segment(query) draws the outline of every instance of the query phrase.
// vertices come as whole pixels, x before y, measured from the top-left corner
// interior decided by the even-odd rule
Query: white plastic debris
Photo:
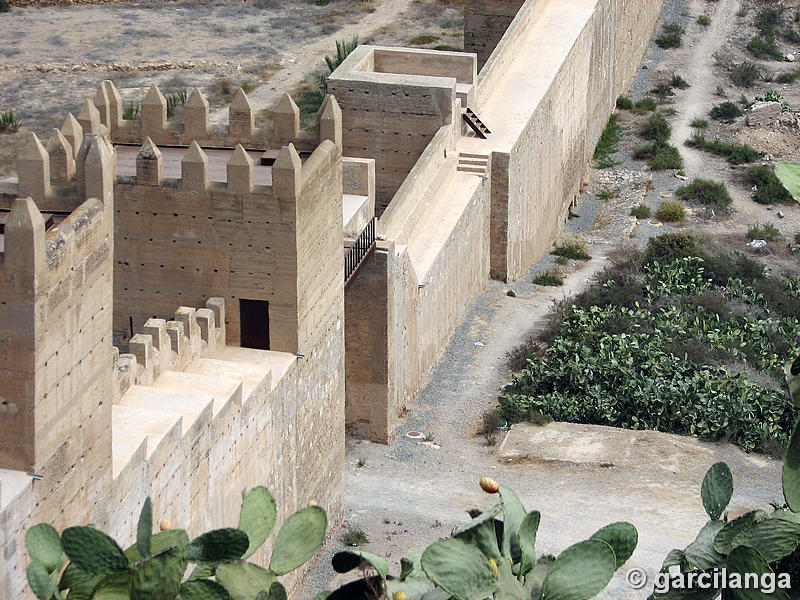
[[[746,245],[751,248],[756,250],[765,248],[767,245],[767,240],[755,239],[746,244]]]

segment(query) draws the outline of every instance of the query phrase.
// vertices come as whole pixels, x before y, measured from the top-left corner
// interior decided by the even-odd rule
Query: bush
[[[697,19],[697,23],[700,25],[704,27],[708,27],[711,23],[711,18],[707,15],[700,15]]]
[[[623,128],[618,122],[617,114],[612,114],[609,119],[605,128],[601,135],[594,152],[594,159],[598,168],[607,168],[616,165],[611,156],[619,150],[619,144],[622,138]]]
[[[797,353],[795,341],[800,332],[800,323],[795,319],[764,311],[779,303],[767,301],[760,289],[772,288],[788,309],[786,285],[776,277],[765,276],[763,267],[758,268],[757,291],[739,277],[738,258],[723,256],[720,262],[730,265],[734,279],[728,277],[719,285],[709,279],[706,267],[713,268],[713,257],[705,257],[693,237],[675,234],[653,238],[648,246],[650,262],[631,260],[612,266],[549,327],[554,335],[547,348],[513,378],[500,397],[500,411],[512,423],[535,413],[551,415],[555,420],[639,429],[653,429],[714,440],[726,439],[751,452],[785,444],[797,413],[785,391],[772,383],[781,376],[785,362]],[[644,265],[636,275],[636,264]]]
[[[549,270],[537,275],[533,279],[533,284],[544,286],[563,286],[563,280],[560,274],[557,271]]]
[[[663,102],[666,100],[668,96],[673,96],[674,94],[672,87],[666,82],[661,82],[654,86],[650,91],[650,93],[656,96]]]
[[[669,82],[670,86],[683,90],[688,89],[691,85],[681,76],[677,74],[673,74]]]
[[[664,49],[675,48],[682,46],[682,36],[685,31],[680,25],[674,22],[664,24],[662,32],[655,42],[658,46]]]
[[[749,88],[753,86],[757,80],[761,77],[761,73],[756,65],[748,61],[745,61],[740,64],[733,67],[730,74],[730,77],[733,84],[739,87]]]
[[[661,142],[653,142],[653,143],[635,148],[633,153],[636,160],[646,160],[650,168],[657,171],[661,171],[669,169],[679,169],[683,168],[683,160],[677,148],[669,144]]]
[[[616,101],[616,108],[618,109],[629,110],[633,108],[634,104],[632,100],[625,96],[619,96]]]
[[[651,209],[645,204],[640,204],[631,208],[630,214],[638,219],[645,219],[651,217]]]
[[[663,264],[687,257],[704,257],[703,252],[694,237],[690,235],[681,233],[668,233],[653,237],[649,240],[644,254],[642,258],[642,264],[647,265],[656,262]]]
[[[666,222],[683,222],[686,218],[686,210],[684,204],[679,201],[665,201],[660,204],[656,212],[656,217],[660,220]]]
[[[562,256],[569,259],[580,260],[589,260],[591,256],[588,251],[586,243],[579,240],[572,240],[560,243],[551,253],[556,256]]]
[[[733,102],[727,101],[714,106],[710,112],[710,116],[714,119],[726,122],[730,122],[743,115],[742,109],[736,104]]]
[[[690,126],[698,129],[703,129],[707,128],[709,124],[708,120],[700,117],[696,117],[691,120]]]
[[[732,203],[732,199],[726,187],[723,183],[701,178],[696,178],[690,184],[679,187],[676,193],[679,197],[685,200],[689,200],[694,199],[705,205],[709,205],[722,208],[728,207]]]
[[[717,140],[709,141],[699,132],[695,132],[690,139],[685,142],[687,146],[705,151],[725,158],[731,164],[738,165],[756,161],[764,154],[747,145],[739,145]]]
[[[763,8],[758,13],[754,22],[754,26],[758,29],[761,35],[766,37],[775,35],[779,29],[783,24],[783,18],[780,10],[773,8]]]
[[[644,97],[636,102],[634,106],[635,111],[641,114],[654,111],[658,108],[657,102],[651,97]]]
[[[747,236],[750,240],[759,239],[767,241],[779,241],[782,237],[780,231],[772,224],[768,223],[763,225],[755,224],[748,229]]]
[[[778,83],[787,84],[794,83],[800,75],[800,71],[796,70],[795,71],[785,72],[779,74],[774,80]]]
[[[10,4],[8,0],[0,0],[0,12],[10,12],[11,8]]]
[[[759,58],[770,57],[776,60],[784,60],[784,53],[778,48],[774,37],[771,36],[766,38],[757,37],[753,37],[747,45],[747,49],[755,56]]]
[[[773,204],[777,203],[786,204],[795,204],[794,199],[787,189],[785,188],[772,169],[764,165],[757,165],[749,168],[746,173],[746,178],[747,182],[756,188],[752,196],[754,201],[761,204]]]
[[[17,131],[20,125],[20,121],[15,115],[13,111],[9,110],[9,111],[0,112],[0,132],[12,131]]]
[[[645,139],[657,142],[667,142],[671,135],[671,127],[667,121],[662,115],[655,114],[650,116],[639,132],[640,136]]]

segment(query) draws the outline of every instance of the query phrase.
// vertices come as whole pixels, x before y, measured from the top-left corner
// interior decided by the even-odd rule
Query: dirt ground
[[[77,114],[85,96],[94,96],[97,84],[106,78],[115,81],[125,104],[139,101],[153,82],[164,92],[199,86],[210,99],[213,122],[225,122],[231,95],[224,93],[225,81],[234,93],[239,85],[245,87],[256,112],[271,108],[284,92],[294,90],[312,72],[324,69],[324,55],[334,53],[336,41],[358,36],[361,41],[392,46],[424,41],[419,47],[445,46],[463,49],[463,5],[458,0],[338,0],[322,7],[309,0],[181,0],[170,2],[149,0],[105,5],[78,5],[66,7],[17,8],[3,15],[0,27],[0,112],[12,110],[23,124],[19,134],[0,134],[0,176],[13,172],[23,129],[30,129],[46,140],[54,127],[60,127],[68,111]]]

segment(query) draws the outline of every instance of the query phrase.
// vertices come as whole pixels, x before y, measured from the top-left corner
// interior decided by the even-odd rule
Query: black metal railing
[[[376,235],[376,220],[374,217],[366,226],[359,235],[352,246],[348,250],[345,256],[345,270],[344,275],[345,285],[349,282],[375,247]]]

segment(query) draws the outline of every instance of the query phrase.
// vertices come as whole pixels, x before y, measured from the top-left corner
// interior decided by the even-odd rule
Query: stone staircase
[[[489,156],[484,154],[460,152],[458,158],[457,171],[468,173],[480,176],[486,176],[489,162]]]

